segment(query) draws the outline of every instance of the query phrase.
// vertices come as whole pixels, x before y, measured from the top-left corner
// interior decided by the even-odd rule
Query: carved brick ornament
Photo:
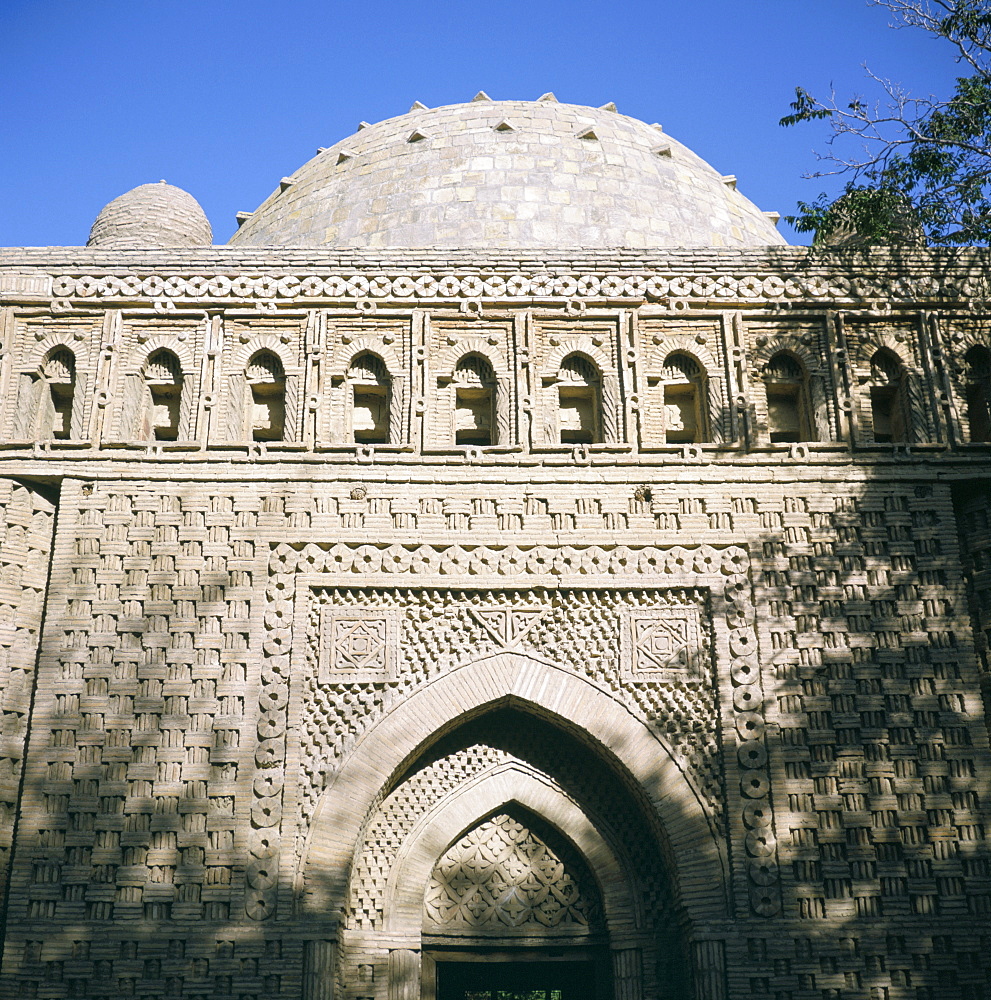
[[[499,929],[533,926],[546,928],[575,927],[586,928],[600,916],[594,888],[577,854],[562,843],[553,849],[541,836],[510,815],[500,814],[485,821],[452,846],[436,865],[425,896],[425,916],[428,921],[442,926]]]
[[[697,298],[722,300],[795,299],[919,298],[958,290],[952,278],[936,279],[928,275],[894,281],[871,275],[858,276],[854,281],[839,272],[808,275],[788,273],[699,274],[583,273],[527,273],[466,275],[453,273],[381,274],[288,274],[283,272],[242,275],[233,280],[222,274],[173,276],[166,282],[157,276],[56,274],[52,279],[52,293],[61,299],[82,298],[114,299],[121,298],[248,300],[316,302],[320,300],[439,300],[465,298],[504,299],[540,298],[623,299]]]
[[[687,606],[655,610],[625,611],[624,626],[621,636],[623,654],[622,661],[625,676],[634,681],[644,681],[662,677],[670,671],[694,675],[700,671],[698,659],[702,641],[697,607]]]
[[[396,638],[396,618],[394,613],[369,609],[342,609],[324,608],[321,620],[320,645],[320,680],[324,683],[341,683],[392,679],[394,652]]]

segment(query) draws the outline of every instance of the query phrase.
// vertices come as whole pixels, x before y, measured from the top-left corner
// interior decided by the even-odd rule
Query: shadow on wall
[[[987,734],[977,701],[978,663],[970,644],[950,495],[943,486],[887,480],[832,494],[740,501],[735,531],[754,537],[755,590],[763,666],[763,691],[753,705],[753,684],[723,684],[722,705],[743,689],[751,715],[762,716],[775,818],[754,810],[725,814],[731,840],[733,914],[725,924],[689,928],[675,887],[683,877],[635,787],[625,786],[615,762],[631,752],[618,737],[611,745],[612,763],[591,752],[581,732],[506,707],[471,719],[456,719],[388,777],[389,795],[458,754],[499,752],[553,777],[634,872],[662,939],[674,929],[695,942],[696,996],[730,996],[712,940],[724,940],[728,969],[751,968],[750,995],[785,989],[792,976],[819,989],[952,989],[978,997],[988,950],[983,945],[988,849],[980,787],[987,770]],[[339,873],[312,863],[299,916],[292,917],[292,887],[278,887],[281,909],[270,920],[246,920],[237,872],[245,857],[235,794],[245,778],[231,771],[248,757],[230,750],[229,724],[216,717],[200,731],[191,722],[205,694],[193,676],[173,687],[166,658],[130,658],[121,636],[113,641],[117,656],[74,655],[68,626],[59,625],[47,641],[70,645],[44,664],[40,693],[51,694],[51,743],[39,716],[26,781],[7,935],[4,988],[23,996],[117,997],[160,988],[163,996],[325,996],[335,951],[319,947],[321,911],[309,904],[341,883]],[[741,802],[733,787],[764,768],[743,766],[760,719],[746,718],[748,741],[724,729],[726,797]],[[391,966],[360,962],[345,995],[379,995],[382,976],[417,976],[416,963],[401,955]],[[987,491],[959,492],[971,550],[987,543]],[[753,871],[776,890],[775,849],[782,897],[781,916],[753,913]],[[671,788],[672,770],[645,762],[638,780]],[[690,964],[673,944],[659,949],[673,979]],[[96,699],[122,712],[130,697],[134,713],[122,727],[96,711]],[[679,827],[679,794],[670,794],[664,819],[668,831]],[[214,696],[243,697],[242,681],[223,687],[221,671]],[[148,610],[142,635],[162,635],[160,616]],[[275,878],[260,867],[254,880]],[[447,846],[467,831],[456,827]]]
[[[861,481],[824,486],[782,462],[774,487],[710,511],[702,488],[672,515],[688,549],[690,517],[750,547],[750,565],[727,600],[755,630],[752,645],[727,646],[711,728],[696,727],[688,701],[637,706],[656,730],[681,735],[677,765],[641,757],[635,782],[619,762],[636,758],[634,743],[616,732],[598,746],[577,727],[516,704],[453,720],[393,768],[366,777],[383,790],[372,811],[356,818],[356,850],[391,801],[398,823],[444,787],[446,762],[471,760],[478,774],[512,763],[553,782],[602,838],[580,847],[569,825],[554,827],[586,863],[604,902],[608,887],[588,852],[609,848],[639,899],[649,956],[643,971],[614,958],[615,996],[636,1000],[638,975],[664,983],[670,997],[806,997],[984,996],[991,945],[985,929],[991,909],[986,783],[991,766],[978,692],[987,679],[989,504],[986,481],[951,488],[894,446],[855,466]],[[278,759],[255,766],[281,732],[258,733],[248,682],[260,657],[250,637],[260,582],[246,577],[257,555],[223,533],[240,515],[223,506],[208,530],[197,490],[138,494],[118,508],[109,484],[66,498],[79,523],[57,534],[52,600],[40,664],[14,856],[2,986],[7,996],[98,999],[145,995],[206,999],[296,997],[324,1000],[336,975],[347,998],[416,997],[423,972],[410,947],[376,952],[359,933],[331,945],[341,908],[355,931],[374,931],[386,871],[373,872],[374,852],[343,869],[311,853],[305,887],[282,883],[266,833],[281,827],[284,853],[295,835],[288,809]],[[728,911],[693,920],[684,903],[690,874],[670,846],[702,812],[681,769],[715,732],[721,735],[714,830],[731,844],[725,860]],[[862,371],[863,419],[879,442],[878,416],[886,414],[891,445],[929,425],[933,440],[954,438],[941,403],[926,405],[872,344]],[[746,415],[746,439],[798,444],[821,425],[814,389],[790,356],[767,369],[764,403],[777,431]],[[486,372],[462,393],[466,431],[479,430]],[[386,404],[373,373],[355,384],[367,398],[369,434]],[[453,827],[434,860],[499,813],[489,810]],[[644,566],[637,583],[665,591],[679,579]],[[822,401],[828,420],[846,429],[838,392]],[[273,651],[288,683],[288,646]],[[583,395],[575,393],[574,423],[581,432]],[[934,384],[949,384],[952,372],[933,369]],[[337,807],[355,804],[334,786]],[[278,380],[259,376],[257,395]],[[663,825],[651,814],[663,798]],[[650,804],[642,788],[661,790]]]

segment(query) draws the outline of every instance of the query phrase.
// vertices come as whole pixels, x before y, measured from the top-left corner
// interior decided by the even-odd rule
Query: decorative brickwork
[[[520,928],[531,924],[541,928],[588,927],[599,919],[596,888],[578,855],[563,844],[555,848],[543,838],[517,819],[505,813],[491,818],[465,836],[437,862],[425,895],[425,921],[444,927],[487,928]]]
[[[2,728],[0,732],[0,887],[0,912],[4,912],[10,859],[24,768],[40,634],[43,616],[54,521],[55,505],[45,494],[16,482],[0,480],[0,705],[2,709]]]
[[[238,248],[0,251],[0,858],[8,891],[1,994],[59,1000],[157,996],[195,1000],[407,1000],[434,990],[435,967],[453,956],[588,956],[618,1000],[977,1000],[987,995],[991,898],[988,781],[991,337],[984,251],[812,255],[796,248],[576,251],[268,249]]]

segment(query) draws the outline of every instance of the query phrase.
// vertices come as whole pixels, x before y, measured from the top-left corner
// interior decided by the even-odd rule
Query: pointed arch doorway
[[[499,1000],[627,1000],[653,994],[657,979],[672,979],[668,966],[684,966],[670,889],[657,841],[633,796],[606,760],[552,723],[518,708],[498,706],[469,719],[424,749],[397,779],[366,826],[355,856],[342,947],[344,983],[363,968],[389,982],[384,1000],[481,1000],[490,994]],[[664,995],[681,1000],[678,990]]]
[[[310,836],[303,903],[318,927],[326,914],[340,912],[333,939],[311,947],[308,999],[453,1000],[452,992],[551,993],[569,991],[597,1000],[636,1000],[653,995],[682,1000],[690,995],[689,955],[697,953],[691,930],[694,919],[723,912],[723,872],[709,825],[661,742],[600,689],[554,665],[511,654],[499,654],[446,673],[389,712],[355,746],[322,799]],[[507,814],[552,847],[578,859],[571,870],[587,872],[602,920],[494,928],[456,926],[429,916],[436,868],[451,864],[450,852],[464,839]],[[462,891],[434,908],[444,913],[467,902]],[[690,892],[677,885],[682,876],[690,876]]]

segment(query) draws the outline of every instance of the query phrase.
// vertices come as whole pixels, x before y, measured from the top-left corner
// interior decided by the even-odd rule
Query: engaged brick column
[[[304,947],[303,964],[303,996],[308,1000],[333,1000],[334,988],[334,960],[336,945],[334,941],[317,940],[306,942]]]
[[[612,956],[615,1000],[641,1000],[643,993],[642,970],[642,957],[641,950],[637,948],[613,951]]]
[[[698,1000],[727,1000],[725,954],[724,944],[720,941],[700,941],[693,944],[694,972],[695,976],[695,994]]]
[[[409,949],[395,949],[389,952],[389,1000],[419,1000],[420,992],[421,968],[421,956],[419,952]]]

